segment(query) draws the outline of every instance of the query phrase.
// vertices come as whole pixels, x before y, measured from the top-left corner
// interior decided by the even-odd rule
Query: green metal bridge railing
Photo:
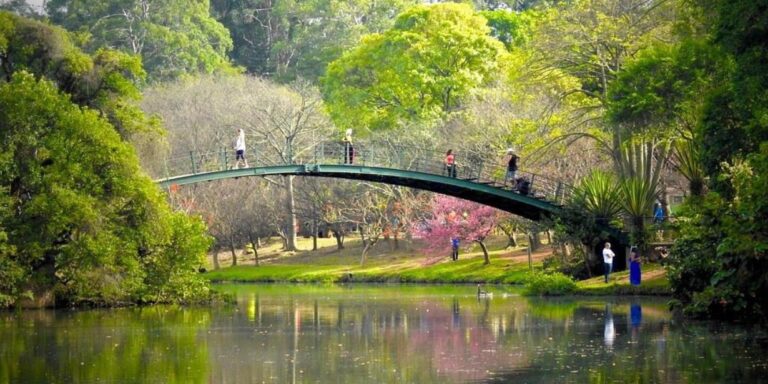
[[[462,152],[454,152],[456,165],[455,178],[511,191],[558,205],[563,204],[570,196],[572,192],[571,186],[558,180],[539,174],[517,170],[517,185],[514,189],[511,182],[505,182],[506,166],[499,158],[486,159],[475,156],[462,156]],[[450,177],[447,168],[444,163],[445,153],[431,149],[374,142],[359,142],[354,144],[353,166],[361,166],[373,168],[387,168]],[[220,148],[208,151],[191,151],[184,153],[175,153],[166,160],[163,180],[180,176],[222,171],[234,169],[235,161],[235,152],[229,148]],[[321,142],[297,155],[289,155],[290,161],[282,161],[276,156],[267,156],[256,149],[245,151],[249,168],[254,168],[284,165],[345,165],[346,148],[342,142]]]

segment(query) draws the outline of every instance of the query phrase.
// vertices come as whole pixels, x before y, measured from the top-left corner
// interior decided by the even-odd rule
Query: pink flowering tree
[[[412,231],[414,236],[422,238],[426,245],[426,251],[429,255],[444,257],[450,256],[451,242],[452,237],[458,237],[465,246],[475,242],[479,244],[483,252],[485,265],[490,263],[488,252],[484,242],[498,224],[505,214],[494,208],[465,200],[442,195],[436,195],[431,204],[431,213],[428,218],[413,226]]]

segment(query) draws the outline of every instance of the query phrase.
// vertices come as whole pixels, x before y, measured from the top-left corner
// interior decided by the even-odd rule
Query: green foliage
[[[11,281],[1,286],[7,305],[19,299],[23,291],[54,292],[58,303],[114,304],[132,301],[183,302],[205,299],[208,295],[207,288],[195,272],[209,244],[209,239],[203,235],[204,227],[199,220],[172,213],[154,183],[140,172],[137,159],[131,147],[123,141],[111,125],[95,111],[75,105],[49,81],[36,79],[22,70],[11,77],[11,82],[0,84],[0,185],[9,204],[0,217],[0,227],[8,230],[7,245],[0,239],[0,260]]]
[[[314,81],[324,74],[328,63],[340,57],[344,51],[358,43],[362,35],[382,31],[392,26],[395,16],[407,6],[414,5],[417,1],[409,0],[284,0],[278,2],[262,0],[250,0],[238,1],[212,0],[212,11],[217,19],[229,29],[234,45],[231,56],[234,62],[245,67],[250,72],[288,82],[300,77]]]
[[[100,110],[124,137],[135,132],[156,130],[157,122],[144,116],[135,103],[140,97],[140,93],[134,84],[146,77],[138,56],[107,49],[99,49],[92,56],[82,52],[74,43],[71,35],[61,28],[19,17],[0,10],[0,75],[5,81],[9,81],[15,72],[23,70],[55,82],[59,90],[70,95],[72,101],[78,104]]]
[[[535,272],[528,275],[525,285],[525,294],[532,296],[558,296],[567,294],[573,292],[576,287],[575,282],[569,277],[560,273],[551,273]]]
[[[711,176],[709,180],[710,194],[692,198],[688,203],[687,218],[680,227],[682,235],[670,252],[669,275],[678,303],[687,314],[703,317],[718,317],[757,321],[768,320],[768,310],[763,303],[768,291],[766,252],[768,245],[766,221],[768,210],[765,200],[765,191],[768,186],[768,89],[766,42],[768,38],[766,1],[741,1],[699,0],[702,12],[709,20],[714,44],[729,55],[733,66],[714,88],[702,97],[706,100],[697,133],[701,144],[700,150],[691,156],[701,164],[705,173]]]
[[[599,170],[595,170],[586,177],[581,180],[579,184],[574,190],[572,199],[573,203],[578,205],[596,217],[609,222],[615,220],[622,209],[622,197],[620,185],[612,174]]]
[[[637,132],[643,132],[649,130],[655,134],[667,137],[682,136],[690,141],[693,127],[701,117],[702,104],[705,99],[700,96],[721,82],[732,69],[733,65],[717,47],[701,41],[689,40],[675,45],[654,45],[643,50],[623,68],[616,80],[610,85],[609,94],[608,117],[613,122],[627,125]]]
[[[748,318],[760,321],[768,320],[768,310],[762,299],[768,295],[768,278],[765,273],[768,268],[766,257],[768,249],[768,226],[765,219],[768,215],[768,205],[763,194],[768,185],[768,145],[764,144],[760,153],[751,155],[748,161],[730,167],[728,177],[735,190],[734,199],[730,202],[713,193],[690,202],[687,215],[691,218],[682,225],[682,235],[670,252],[669,276],[676,297],[688,314],[704,317]]]
[[[750,1],[701,0],[697,2],[706,10],[715,43],[723,50],[731,54],[736,67],[730,77],[721,82],[720,86],[709,95],[702,125],[702,161],[707,174],[716,176],[721,170],[721,163],[730,159],[744,157],[749,153],[759,151],[760,144],[768,140],[768,72],[767,68],[768,58],[768,1],[762,0]],[[709,185],[725,197],[730,197],[732,193],[727,183],[718,182],[717,178],[712,178]]]
[[[394,27],[381,34],[366,35],[359,45],[329,65],[327,73],[323,80],[323,92],[331,116],[338,126],[377,130],[394,128],[405,122],[434,120],[456,110],[462,102],[480,87],[488,83],[499,68],[499,60],[505,50],[502,44],[491,36],[485,19],[465,4],[447,3],[412,7],[398,16]]]
[[[499,9],[490,11],[482,11],[479,13],[488,20],[488,25],[491,30],[491,35],[495,37],[503,43],[510,50],[516,47],[525,46],[529,41],[532,35],[536,19],[538,18],[538,14],[534,11],[516,12],[504,9]]]
[[[148,2],[86,0],[82,1],[64,0],[53,0],[46,3],[48,14],[53,22],[86,36],[86,47],[91,53],[105,47],[112,47],[128,54],[141,56],[150,80],[167,80],[200,73],[229,72],[233,71],[226,54],[232,49],[232,40],[227,29],[209,15],[209,0],[184,1],[180,0],[167,0]]]

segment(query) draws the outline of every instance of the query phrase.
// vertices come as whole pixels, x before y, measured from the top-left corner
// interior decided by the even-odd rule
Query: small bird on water
[[[477,294],[478,298],[489,298],[493,296],[493,293],[483,290],[480,284],[478,284],[477,287]]]

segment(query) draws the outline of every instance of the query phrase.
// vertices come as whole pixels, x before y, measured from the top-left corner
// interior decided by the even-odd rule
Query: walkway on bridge
[[[215,151],[190,151],[182,155],[173,156],[166,162],[165,177],[156,181],[164,187],[223,179],[253,176],[288,175],[326,177],[362,180],[406,186],[454,196],[495,207],[534,220],[559,211],[561,205],[571,192],[570,186],[556,180],[529,172],[518,171],[517,176],[528,187],[513,189],[510,183],[505,183],[506,167],[499,158],[485,159],[479,156],[462,156],[461,152],[455,153],[457,166],[455,177],[450,176],[444,163],[445,153],[418,147],[393,145],[389,143],[363,142],[354,144],[354,161],[350,164],[345,164],[345,146],[339,142],[322,142],[298,154],[286,156],[290,161],[279,160],[274,156],[260,156],[259,152],[251,150],[246,154],[249,168],[234,168],[234,154],[232,150],[223,148]]]

